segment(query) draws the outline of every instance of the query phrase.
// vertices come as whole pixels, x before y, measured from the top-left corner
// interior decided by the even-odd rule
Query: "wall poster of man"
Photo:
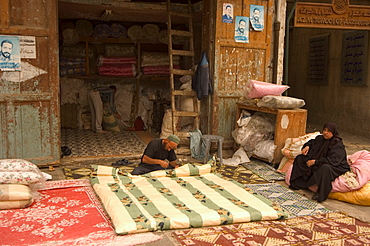
[[[241,16],[236,16],[235,21],[235,33],[234,38],[235,42],[248,43],[249,43],[249,17]]]
[[[233,4],[227,3],[223,3],[223,9],[222,22],[227,23],[233,23]]]
[[[0,70],[5,71],[21,71],[20,54],[20,41],[19,36],[7,36],[3,35],[5,36],[0,36]]]
[[[264,6],[256,5],[250,5],[250,20],[252,27],[255,31],[262,31],[264,28]]]

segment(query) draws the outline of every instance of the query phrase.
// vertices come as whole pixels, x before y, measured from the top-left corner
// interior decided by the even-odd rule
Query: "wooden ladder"
[[[188,12],[175,11],[174,4],[171,4],[171,0],[167,0],[167,7],[168,19],[167,23],[168,45],[168,49],[170,64],[170,79],[172,122],[172,130],[174,134],[183,139],[189,137],[189,132],[182,132],[178,123],[177,119],[181,120],[181,117],[193,117],[193,129],[199,129],[199,103],[196,94],[193,90],[187,91],[175,89],[175,77],[187,75],[191,76],[192,79],[194,75],[194,43],[193,22],[192,5],[190,0],[188,0]],[[178,111],[176,103],[176,97],[181,97],[183,96],[189,97],[193,99],[193,111]],[[187,69],[174,69],[174,63],[173,56],[179,56],[190,60],[187,65],[191,67]],[[181,18],[187,20],[187,30],[179,30],[173,29],[173,18]],[[173,40],[174,36],[181,37],[185,41],[181,49],[176,46],[176,50],[173,45]]]

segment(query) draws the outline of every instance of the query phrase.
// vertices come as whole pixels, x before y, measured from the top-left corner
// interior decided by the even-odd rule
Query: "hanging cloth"
[[[206,148],[205,143],[201,140],[202,134],[200,130],[198,129],[193,130],[195,131],[189,132],[190,136],[190,147],[192,159],[193,158],[200,160],[203,160],[204,156],[204,153]]]
[[[210,76],[209,68],[209,64],[206,51],[205,50],[202,54],[200,62],[199,62],[194,75],[192,82],[192,89],[196,92],[198,100],[199,100],[208,96],[208,95],[213,93]]]

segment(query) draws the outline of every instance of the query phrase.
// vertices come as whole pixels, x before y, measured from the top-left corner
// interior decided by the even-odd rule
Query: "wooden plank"
[[[293,138],[305,135],[306,133],[307,110],[303,109],[297,109],[295,110],[278,110],[277,118],[276,119],[274,139],[274,144],[277,146],[274,153],[274,158],[273,163],[279,163],[283,157],[283,155],[281,151],[285,144],[286,138]]]
[[[170,11],[169,14],[173,16],[179,16],[189,18],[193,17],[191,15],[187,13],[174,11]]]
[[[184,70],[176,69],[172,69],[173,74],[180,75],[189,75],[193,76],[195,72],[191,70]]]
[[[183,36],[188,37],[193,37],[193,33],[191,32],[179,30],[171,30],[171,35]]]
[[[174,90],[173,93],[173,95],[180,96],[194,96],[195,98],[196,94],[194,91],[192,91],[178,90]]]
[[[179,50],[173,50],[171,51],[172,55],[188,56],[194,56],[194,52],[193,51]]]
[[[174,116],[181,117],[197,117],[198,115],[198,113],[196,112],[180,111],[175,111],[173,112]]]

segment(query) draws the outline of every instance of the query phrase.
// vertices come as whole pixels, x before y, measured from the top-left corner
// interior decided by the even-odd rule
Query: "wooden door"
[[[243,88],[249,79],[271,82],[272,70],[271,54],[273,29],[273,15],[274,9],[273,0],[231,0],[225,1],[217,0],[215,36],[214,73],[214,91],[212,119],[213,117],[212,133],[223,136],[231,143],[233,139],[231,133],[235,128],[235,124],[237,108],[236,103],[243,94]],[[251,17],[250,9],[256,7],[251,5],[263,6],[264,14],[263,12],[264,26],[261,32],[253,29],[249,22],[249,43],[236,42],[234,38],[235,34],[236,23],[239,18],[235,18],[238,16]],[[227,23],[222,21],[224,3],[228,3],[232,5],[233,9],[233,23]]]
[[[59,106],[58,45],[57,20],[57,0],[0,0],[0,37],[6,35],[12,38],[17,37],[21,40],[19,43],[21,67],[21,71],[0,71],[0,121],[1,125],[0,134],[1,141],[0,146],[0,158],[17,158],[26,159],[36,164],[44,164],[59,161],[60,149]]]

